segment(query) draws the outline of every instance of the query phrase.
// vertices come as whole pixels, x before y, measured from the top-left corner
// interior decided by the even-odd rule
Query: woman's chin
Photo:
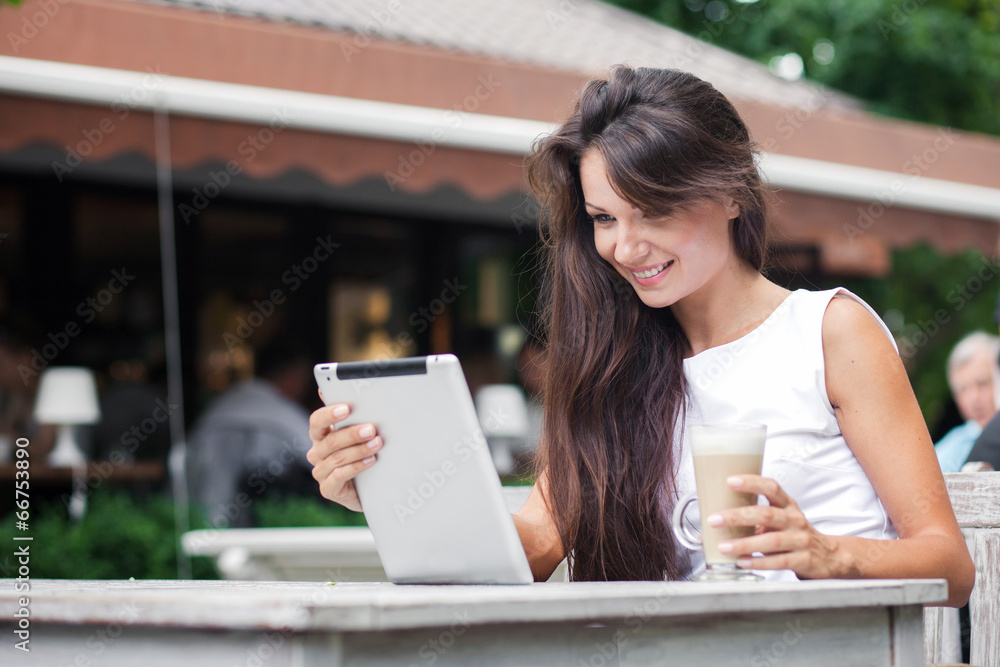
[[[668,295],[655,293],[650,291],[644,290],[640,288],[636,292],[643,304],[651,308],[663,308],[668,307],[674,304],[676,300]]]

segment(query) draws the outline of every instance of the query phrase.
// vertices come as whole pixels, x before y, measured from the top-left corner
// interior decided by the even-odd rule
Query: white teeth
[[[656,275],[665,269],[672,262],[668,262],[641,272],[633,272],[634,275],[639,278],[648,278]]]

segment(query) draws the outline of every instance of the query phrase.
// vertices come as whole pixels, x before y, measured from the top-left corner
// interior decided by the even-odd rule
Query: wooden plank
[[[96,623],[115,616],[125,603],[138,608],[136,623],[201,628],[238,629],[293,629],[303,631],[360,631],[428,627],[451,623],[456,610],[467,614],[473,624],[578,621],[627,616],[638,607],[657,617],[682,617],[730,613],[893,606],[911,604],[939,604],[946,599],[947,583],[939,579],[889,579],[881,580],[834,580],[779,582],[709,583],[683,582],[591,582],[534,584],[526,586],[397,586],[385,583],[344,583],[333,586],[321,583],[220,581],[216,582],[150,581],[121,582],[57,580],[32,581],[31,610],[33,623]],[[12,590],[0,590],[0,618],[11,618],[17,604],[17,594]]]
[[[924,663],[929,664],[938,664],[943,663],[952,664],[960,661],[962,654],[961,639],[959,627],[958,609],[948,607],[925,607],[923,611],[924,617]]]
[[[471,665],[570,667],[593,666],[649,667],[653,665],[711,665],[717,667],[854,667],[923,664],[891,661],[893,649],[887,608],[860,608],[670,619],[635,617],[591,623],[499,624],[475,625],[456,617],[449,625],[431,628],[355,633],[226,632],[131,625],[109,634],[107,626],[85,625],[68,626],[40,625],[33,629],[32,652],[18,657],[0,648],[0,661],[6,667],[33,667],[37,665],[100,665],[104,667],[151,667],[241,665],[273,667],[335,667],[350,665],[465,667]]]
[[[470,665],[543,665],[547,667],[651,667],[655,665],[710,665],[714,667],[850,667],[901,665],[916,667],[924,665],[920,654],[916,661],[892,663],[892,640],[887,609],[863,608],[667,619],[637,616],[584,625],[567,623],[466,625],[459,618],[449,627],[393,631],[389,633],[344,633],[344,660],[350,664],[455,667]],[[919,611],[909,619],[919,627]]]
[[[295,659],[293,667],[345,667],[348,663],[345,658],[344,645],[344,636],[340,633],[295,634],[292,638]],[[250,660],[239,664],[251,667]],[[264,661],[263,666],[273,667]],[[416,664],[411,661],[410,665]]]
[[[631,622],[619,627],[618,643],[621,667],[649,667],[653,665],[702,665],[742,667],[788,667],[792,665],[815,667],[889,665],[892,653],[892,641],[889,609],[858,608],[716,617],[653,621],[637,630]],[[919,615],[910,617],[910,622],[919,626],[920,619]],[[918,662],[902,663],[916,667],[922,664],[922,654]]]
[[[715,667],[922,666],[920,604],[945,600],[945,582],[938,580],[808,581],[782,583],[714,584],[650,582],[618,582],[508,586],[396,586],[389,584],[347,584],[334,586],[285,582],[81,581],[37,580],[31,589],[32,637],[44,654],[31,655],[31,664],[157,665],[182,663],[188,667],[228,664],[307,667],[349,664],[397,665],[434,664],[439,666],[476,664],[565,666],[594,665],[709,664]],[[6,611],[14,592],[0,590],[0,617],[13,617]],[[99,647],[91,640],[103,630],[115,643]]]
[[[783,582],[715,583],[675,582],[562,582],[516,586],[401,586],[385,583],[344,583],[333,586],[321,583],[214,581],[210,582],[156,581],[114,582],[57,580],[32,581],[32,621],[42,623],[97,623],[115,618],[124,603],[138,608],[136,623],[227,629],[293,629],[303,631],[367,631],[436,626],[451,623],[456,613],[468,614],[472,624],[577,621],[627,616],[642,608],[650,616],[670,618],[731,613],[871,607],[942,603],[946,598],[945,580],[828,580]],[[0,591],[0,618],[11,618],[18,601],[13,589]]]
[[[972,664],[987,667],[1000,667],[1000,529],[982,529],[976,531],[974,559],[976,566],[976,581],[970,601],[970,609],[972,628],[970,660]]]
[[[924,664],[924,643],[922,613],[922,608],[914,606],[893,607],[889,611],[892,618],[891,628],[892,638],[891,664],[895,666],[919,666]]]
[[[923,611],[924,633],[924,660],[927,665],[942,663],[944,659],[944,641],[943,632],[945,607],[925,607]]]
[[[990,667],[1000,667],[1000,472],[979,472],[975,473],[952,473],[944,475],[947,488],[959,525],[966,529],[973,528],[973,545],[971,550],[976,572],[976,581],[970,600],[971,626],[971,658],[972,664]],[[926,647],[926,652],[933,653],[938,647],[932,644]]]
[[[950,473],[944,475],[945,481],[955,514],[960,526],[980,528],[1000,528],[1000,471],[996,472]]]
[[[179,628],[105,624],[60,626],[34,623],[31,628],[30,654],[13,649],[9,641],[0,646],[0,663],[5,667],[75,666],[108,667],[171,667],[220,666],[299,667],[300,641],[298,636],[283,632],[221,631],[211,632]],[[340,665],[336,651],[330,650],[324,663],[316,661],[311,664],[333,667]],[[4,624],[0,623],[5,635],[13,636]]]

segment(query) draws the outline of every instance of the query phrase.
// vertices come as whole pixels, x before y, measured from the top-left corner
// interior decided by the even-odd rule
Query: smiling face
[[[617,194],[608,179],[604,159],[600,152],[592,149],[584,154],[580,163],[580,178],[588,215],[593,219],[595,244],[599,255],[629,281],[645,305],[657,308],[669,306],[710,284],[712,279],[738,260],[731,240],[730,221],[739,214],[738,204],[732,203],[727,207],[710,200],[700,201],[661,217],[649,217]]]

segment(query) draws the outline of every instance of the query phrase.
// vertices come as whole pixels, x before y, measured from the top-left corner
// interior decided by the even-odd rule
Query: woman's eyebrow
[[[592,203],[584,201],[586,207],[595,209],[601,211],[606,211],[605,209]]]

